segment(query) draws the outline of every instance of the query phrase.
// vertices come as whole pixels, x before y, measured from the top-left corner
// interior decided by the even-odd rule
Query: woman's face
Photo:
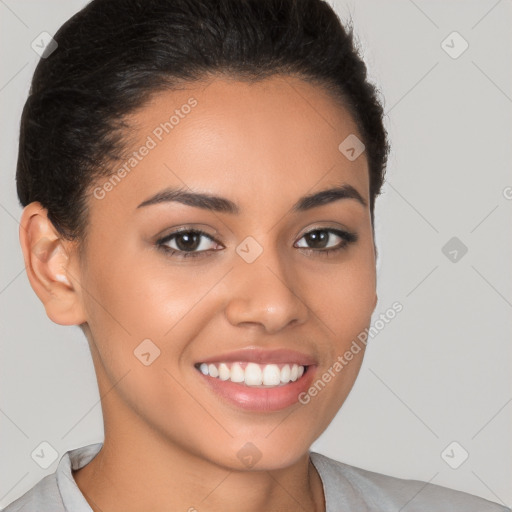
[[[132,118],[135,141],[130,147],[131,157],[115,166],[117,178],[96,182],[89,200],[90,216],[88,243],[77,278],[86,326],[103,401],[106,438],[123,435],[125,440],[163,439],[166,444],[226,467],[241,469],[251,455],[258,469],[285,467],[300,458],[329,424],[347,397],[358,373],[365,350],[361,350],[337,372],[331,369],[369,322],[376,303],[375,257],[369,206],[369,179],[366,155],[349,150],[358,133],[353,119],[320,88],[289,77],[276,77],[254,84],[223,80],[191,85],[184,90],[162,92]],[[295,382],[263,387],[257,384],[260,370],[267,382],[287,381],[286,363],[309,366]],[[199,363],[210,363],[222,373],[217,377],[201,373]],[[335,187],[346,190],[346,196],[332,193],[309,200],[303,199]],[[308,390],[330,369],[331,378],[310,395]],[[190,196],[172,200],[172,191],[178,189]],[[222,198],[201,200],[195,193]]]

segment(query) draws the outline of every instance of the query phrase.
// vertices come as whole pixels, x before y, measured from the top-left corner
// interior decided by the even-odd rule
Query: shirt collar
[[[61,459],[57,468],[56,473],[57,484],[61,495],[65,510],[69,512],[92,512],[92,510],[76,483],[72,474],[72,470],[80,469],[91,461],[95,457],[102,447],[104,443],[95,443],[68,451],[64,455]]]

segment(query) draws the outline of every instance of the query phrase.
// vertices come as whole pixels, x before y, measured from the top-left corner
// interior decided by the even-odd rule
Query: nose
[[[225,309],[225,315],[231,324],[238,327],[246,325],[252,325],[264,328],[268,334],[278,332],[290,325],[299,325],[307,321],[310,312],[306,303],[306,297],[301,297],[298,291],[298,276],[290,267],[286,267],[279,259],[275,251],[267,249],[254,262],[248,263],[241,258],[236,262],[235,269],[230,274],[231,282],[229,286],[230,297]]]

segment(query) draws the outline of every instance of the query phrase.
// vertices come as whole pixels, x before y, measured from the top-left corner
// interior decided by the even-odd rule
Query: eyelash
[[[195,234],[203,236],[214,242],[219,243],[207,233],[198,229],[180,229],[156,241],[156,246],[165,253],[173,257],[182,258],[203,256],[212,250],[204,251],[199,251],[195,252],[172,249],[165,244],[181,234]],[[332,228],[317,228],[305,233],[300,239],[309,234],[319,232],[327,232],[339,236],[342,240],[337,247],[325,249],[317,249],[300,247],[300,249],[310,252],[316,252],[326,257],[344,249],[350,244],[358,241],[358,235],[355,233]]]

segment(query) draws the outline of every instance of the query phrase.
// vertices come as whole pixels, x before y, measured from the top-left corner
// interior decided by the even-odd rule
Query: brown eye
[[[315,229],[305,234],[300,240],[304,239],[307,245],[300,245],[297,247],[308,249],[320,253],[332,253],[330,252],[341,250],[351,243],[357,240],[357,234],[351,232],[335,229],[326,229]],[[336,238],[341,239],[341,241],[336,242]],[[334,240],[334,244],[330,242]]]
[[[195,233],[189,232],[185,232],[187,233],[182,233],[175,236],[175,241],[177,246],[179,250],[186,251],[193,251],[197,249],[200,245],[200,239],[202,235]]]
[[[182,230],[172,233],[157,241],[156,244],[159,248],[169,253],[178,257],[193,257],[200,256],[211,250],[211,245],[218,246],[217,242],[209,235],[203,231],[199,230],[192,230]]]
[[[304,238],[305,238],[310,248],[317,249],[321,249],[325,248],[328,242],[331,237],[331,233],[325,230],[317,230],[319,231],[314,231],[306,234]]]

